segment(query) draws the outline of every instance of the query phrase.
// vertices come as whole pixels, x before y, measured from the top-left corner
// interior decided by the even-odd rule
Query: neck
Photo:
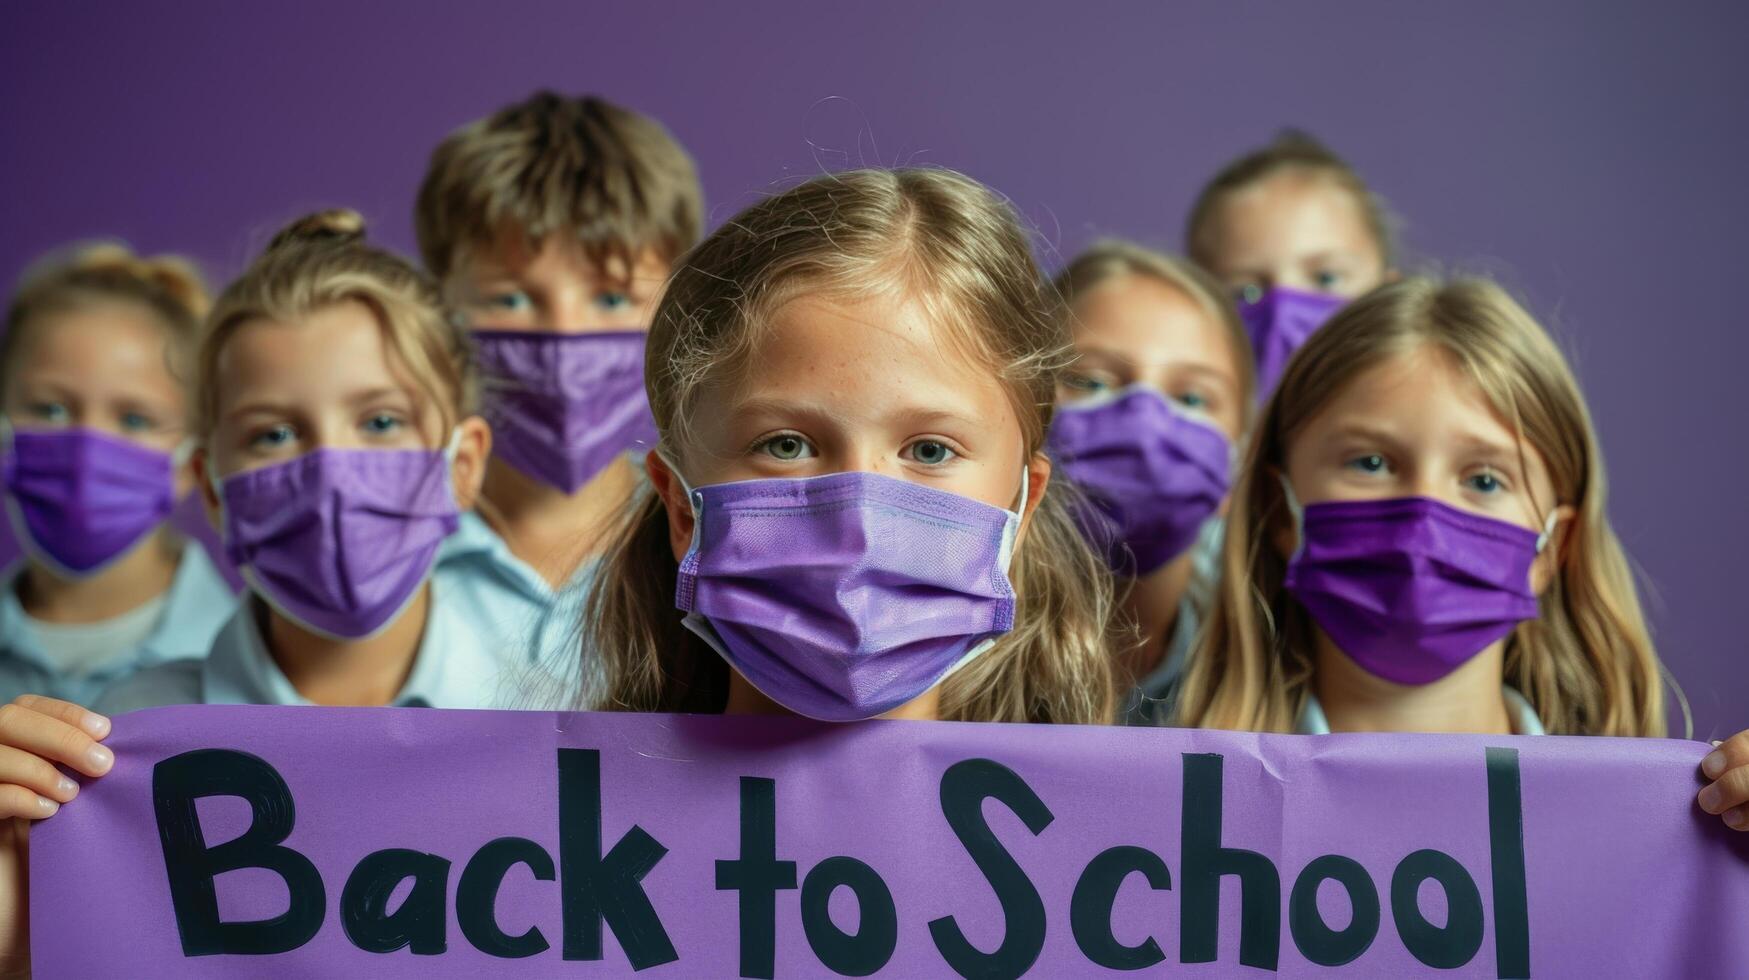
[[[773,701],[748,682],[732,668],[729,673],[729,688],[724,715],[795,716],[795,713]],[[909,702],[877,717],[883,719],[926,720],[939,720],[939,686]]]
[[[563,587],[584,560],[602,553],[617,519],[623,515],[637,485],[637,470],[623,453],[575,493],[567,494],[526,475],[494,456],[489,460],[484,481],[480,513],[519,559],[531,566],[554,588]]]
[[[384,706],[392,703],[409,678],[422,640],[430,604],[430,585],[426,585],[393,623],[375,636],[359,640],[338,640],[313,633],[269,610],[265,638],[271,656],[299,694],[316,704],[335,706]]]
[[[1160,666],[1167,655],[1167,641],[1175,625],[1180,605],[1187,591],[1193,570],[1192,551],[1187,551],[1155,571],[1131,581],[1124,601],[1127,612],[1139,631],[1138,643],[1119,658],[1119,665],[1126,672],[1129,685],[1137,684]]]
[[[26,613],[43,622],[76,624],[101,622],[124,614],[163,594],[170,588],[180,561],[182,542],[168,529],[155,533],[98,575],[80,579],[62,579],[35,561],[28,564],[18,583],[18,598]]]
[[[1332,732],[1426,732],[1513,735],[1513,721],[1503,694],[1504,639],[1495,642],[1442,679],[1423,685],[1401,685],[1371,675],[1340,651],[1320,630],[1312,685]]]

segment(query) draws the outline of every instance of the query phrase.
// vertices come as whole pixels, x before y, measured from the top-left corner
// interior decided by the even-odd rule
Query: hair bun
[[[67,261],[65,272],[74,278],[95,282],[107,282],[113,285],[129,284],[160,295],[198,319],[204,316],[210,305],[210,298],[203,278],[193,262],[171,255],[141,256],[122,243],[102,242],[79,248]]]
[[[357,211],[341,208],[314,212],[297,219],[280,230],[270,241],[267,251],[271,252],[283,248],[304,245],[321,245],[342,246],[363,242],[366,232],[365,219]]]

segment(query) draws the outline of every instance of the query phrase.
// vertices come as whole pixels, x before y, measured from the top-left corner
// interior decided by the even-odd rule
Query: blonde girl
[[[1229,299],[1208,274],[1184,260],[1121,241],[1099,242],[1072,260],[1054,282],[1065,301],[1076,358],[1060,382],[1050,445],[1061,476],[1067,476],[1086,499],[1076,507],[1077,521],[1117,575],[1125,608],[1137,630],[1120,660],[1124,682],[1132,687],[1123,704],[1127,722],[1156,724],[1164,718],[1211,590],[1232,456],[1255,410],[1255,384],[1249,340]]]
[[[11,300],[0,350],[0,448],[5,507],[26,557],[6,571],[0,590],[0,702],[30,691],[89,702],[104,687],[151,665],[202,657],[234,604],[229,587],[199,544],[185,540],[170,527],[171,512],[194,484],[190,472],[190,366],[209,299],[193,265],[176,257],[139,257],[122,245],[101,243],[51,259],[27,276]]]
[[[1276,732],[1413,731],[1661,737],[1667,733],[1661,673],[1622,549],[1606,517],[1606,475],[1585,403],[1571,371],[1548,334],[1502,290],[1486,281],[1412,279],[1386,286],[1346,308],[1297,354],[1261,418],[1232,497],[1216,605],[1191,665],[1180,706],[1180,722],[1193,726]],[[1744,826],[1743,736],[1708,759],[1708,778],[1726,777],[1706,808]]]
[[[1191,209],[1184,238],[1187,254],[1224,284],[1236,300],[1256,352],[1260,395],[1270,393],[1292,353],[1341,305],[1394,278],[1398,260],[1394,217],[1382,200],[1344,159],[1305,133],[1287,131],[1267,145],[1230,161],[1203,187]]]
[[[802,714],[829,720],[887,717],[1104,723],[1112,714],[1109,580],[1057,500],[1043,447],[1068,337],[1010,208],[976,183],[950,171],[860,170],[818,178],[746,209],[683,260],[657,309],[649,340],[646,382],[661,441],[647,464],[652,485],[608,558],[588,605],[584,648],[598,651],[603,677],[584,702],[613,710]]]

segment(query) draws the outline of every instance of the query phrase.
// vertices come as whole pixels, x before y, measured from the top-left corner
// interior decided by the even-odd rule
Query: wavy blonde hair
[[[449,314],[433,281],[407,260],[365,242],[365,222],[356,212],[342,209],[317,212],[298,219],[276,234],[263,254],[220,295],[211,312],[198,362],[199,432],[204,436],[215,429],[218,400],[218,360],[227,342],[242,325],[255,320],[294,321],[347,301],[362,303],[372,312],[388,345],[435,406],[446,429],[478,410],[479,386],[469,337]]]
[[[672,459],[689,441],[688,423],[705,388],[728,383],[758,348],[774,311],[799,294],[855,295],[901,289],[949,331],[951,340],[1003,382],[1023,428],[1028,455],[1040,451],[1051,416],[1058,373],[1068,361],[1067,333],[1054,292],[1045,284],[1010,207],[975,181],[944,169],[856,170],[816,178],[744,210],[685,257],[660,301],[648,342],[645,382],[663,446]],[[1115,706],[1111,637],[1113,602],[1109,575],[1083,541],[1054,491],[1039,501],[1010,569],[1017,600],[1014,630],[941,684],[941,718],[952,720],[1082,723],[1109,723]],[[717,654],[683,627],[674,602],[677,572],[663,503],[646,490],[604,563],[586,607],[583,650],[597,656],[606,688],[583,697],[591,707],[639,711],[722,711],[729,670]]]
[[[1257,426],[1232,496],[1215,607],[1196,648],[1179,705],[1180,725],[1271,732],[1291,732],[1307,697],[1313,673],[1314,627],[1308,615],[1283,589],[1286,561],[1271,544],[1292,522],[1277,474],[1285,468],[1286,450],[1297,433],[1354,379],[1381,363],[1432,344],[1477,385],[1494,411],[1519,434],[1521,451],[1534,451],[1546,464],[1558,499],[1537,504],[1544,511],[1566,504],[1574,514],[1559,542],[1558,570],[1541,598],[1539,618],[1519,624],[1507,638],[1503,680],[1525,695],[1550,733],[1646,737],[1667,735],[1661,665],[1649,636],[1626,557],[1607,519],[1605,471],[1587,408],[1573,374],[1554,342],[1533,318],[1498,286],[1482,280],[1409,278],[1380,288],[1344,308],[1294,356]]]

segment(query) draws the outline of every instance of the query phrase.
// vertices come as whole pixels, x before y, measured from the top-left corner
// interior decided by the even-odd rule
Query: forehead
[[[588,280],[661,279],[669,274],[670,264],[653,245],[636,246],[626,249],[604,249],[596,256],[570,231],[555,232],[533,242],[520,229],[506,228],[493,237],[473,243],[458,256],[457,269],[464,273],[484,274],[491,273],[544,278],[559,278]],[[627,253],[632,257],[628,268]]]
[[[218,354],[215,390],[221,403],[249,393],[272,390],[335,391],[367,386],[412,388],[406,369],[395,354],[373,312],[362,303],[348,301],[320,309],[293,322],[256,318],[237,327]]]
[[[933,402],[943,411],[990,413],[1007,404],[1007,387],[995,366],[972,350],[961,327],[941,322],[926,306],[907,297],[884,292],[851,298],[808,294],[778,305],[759,329],[738,386],[743,397],[785,390],[811,390],[829,401],[864,403],[861,407],[921,400]]]
[[[1363,421],[1386,421],[1399,428],[1437,438],[1465,437],[1503,445],[1517,446],[1520,437],[1511,424],[1495,407],[1481,387],[1452,353],[1435,344],[1424,343],[1390,356],[1352,377],[1306,425],[1309,430]]]
[[[1179,287],[1148,275],[1123,274],[1101,283],[1074,301],[1072,327],[1078,348],[1116,353],[1140,366],[1160,365],[1191,359],[1236,374],[1238,353],[1225,325],[1211,311]]]
[[[1221,249],[1259,251],[1295,246],[1309,250],[1320,247],[1378,251],[1362,205],[1352,190],[1340,184],[1333,175],[1289,167],[1225,194],[1216,210],[1216,240]]]
[[[50,311],[31,318],[6,371],[15,378],[21,370],[36,375],[65,375],[62,380],[114,383],[136,387],[143,385],[181,391],[171,371],[172,332],[153,313],[136,303],[103,300]]]

